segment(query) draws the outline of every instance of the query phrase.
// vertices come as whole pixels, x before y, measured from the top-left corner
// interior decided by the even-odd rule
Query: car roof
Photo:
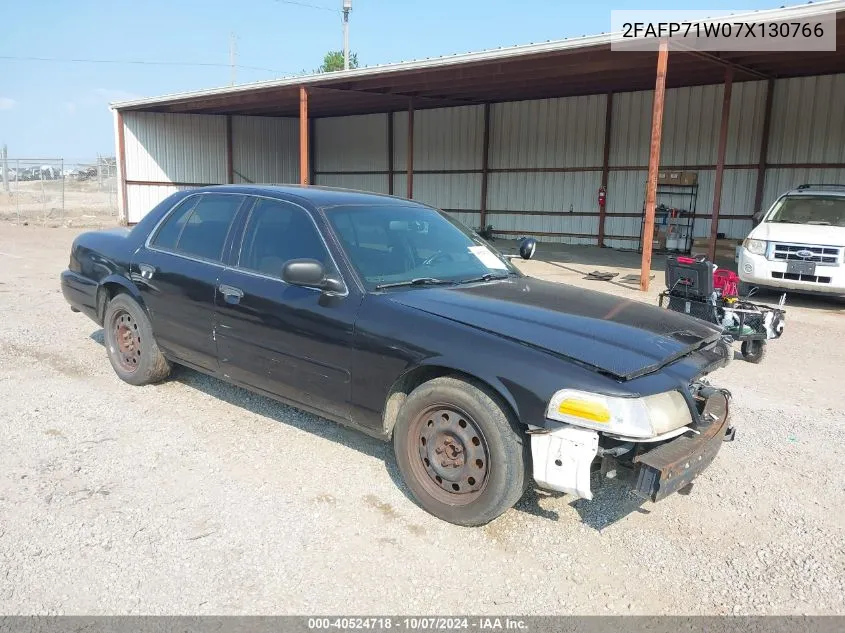
[[[805,184],[797,187],[786,192],[784,195],[817,196],[821,195],[839,197],[845,197],[845,185],[831,184]]]
[[[393,203],[400,203],[408,206],[429,207],[421,203],[394,196],[341,188],[307,185],[237,184],[239,185],[220,185],[208,186],[192,190],[192,193],[203,192],[211,193],[216,192],[240,193],[248,195],[261,195],[283,199],[294,199],[307,202],[316,207],[327,207],[343,205],[381,205]]]

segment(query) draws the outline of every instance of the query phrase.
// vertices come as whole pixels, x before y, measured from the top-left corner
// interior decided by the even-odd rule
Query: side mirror
[[[519,253],[522,258],[526,260],[530,259],[534,256],[536,249],[537,244],[535,239],[528,237],[521,239],[519,249]]]
[[[757,213],[753,214],[752,218],[753,226],[757,226],[762,220],[765,214],[764,211],[758,211]]]
[[[282,278],[287,284],[321,289],[325,292],[340,293],[345,292],[345,286],[340,279],[328,276],[324,267],[319,261],[312,259],[294,259],[285,263],[282,272]]]

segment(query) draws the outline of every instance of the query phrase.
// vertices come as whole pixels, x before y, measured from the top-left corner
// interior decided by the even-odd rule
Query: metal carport
[[[304,76],[114,104],[122,219],[135,223],[152,205],[176,189],[209,184],[248,182],[295,182],[345,186],[417,198],[445,209],[472,227],[493,224],[495,234],[509,236],[531,234],[547,240],[622,248],[637,247],[642,229],[644,197],[652,196],[658,168],[697,171],[700,179],[700,202],[694,221],[694,236],[710,236],[713,250],[717,233],[741,239],[751,227],[751,216],[783,190],[806,181],[845,182],[845,55],[840,52],[753,52],[717,54],[674,50],[668,53],[611,51],[611,35],[601,35],[317,75]],[[845,44],[845,2],[835,1],[753,13],[755,19],[779,20],[835,13],[838,48]],[[652,240],[643,240],[643,288],[647,288]],[[595,194],[601,185],[607,188],[607,208],[599,207]]]

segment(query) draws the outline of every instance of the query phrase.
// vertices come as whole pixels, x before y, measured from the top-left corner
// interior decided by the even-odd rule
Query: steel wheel
[[[477,499],[483,492],[488,482],[489,464],[489,452],[486,440],[478,425],[469,414],[451,405],[436,405],[426,409],[413,420],[406,442],[407,455],[415,477],[430,495],[443,503],[454,505],[466,505]]]
[[[123,370],[133,374],[137,369],[142,352],[140,331],[137,324],[130,313],[123,309],[115,311],[111,318],[110,326],[117,349],[115,351],[115,359]]]

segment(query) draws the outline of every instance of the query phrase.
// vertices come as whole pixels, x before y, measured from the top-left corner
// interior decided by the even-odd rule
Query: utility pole
[[[229,56],[231,75],[230,81],[230,85],[234,85],[236,82],[236,58],[237,54],[236,43],[236,36],[233,31],[230,35],[230,45]]]
[[[349,16],[352,6],[352,0],[343,0],[343,40],[344,70],[349,70],[350,57],[349,48]]]

